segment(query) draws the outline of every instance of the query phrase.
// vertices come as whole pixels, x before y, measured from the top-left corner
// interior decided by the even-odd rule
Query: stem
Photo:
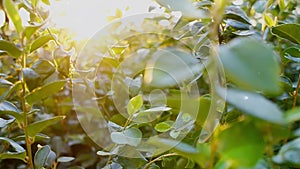
[[[134,115],[130,115],[127,120],[123,128],[123,132],[124,131],[131,121],[133,116]]]
[[[23,71],[21,71],[22,77],[22,88],[21,101],[23,113],[24,120],[23,121],[23,126],[22,126],[24,130],[26,146],[28,158],[28,164],[30,168],[30,169],[34,169],[33,162],[32,152],[31,147],[32,142],[28,135],[27,127],[28,123],[28,110],[26,106],[26,102],[25,98],[26,92],[26,87],[25,76]],[[26,68],[26,62],[27,56],[25,52],[24,53],[22,57],[22,68]],[[23,40],[22,42],[22,47],[24,50]]]
[[[274,143],[274,139],[272,135],[270,126],[267,126],[266,130],[267,134],[266,132],[267,136],[265,137],[267,137],[267,141],[268,145],[266,148],[266,152],[268,156],[267,158],[269,163],[273,169],[279,169],[279,167],[275,164],[273,163],[271,159],[274,155],[273,147]]]
[[[296,89],[293,94],[294,98],[293,103],[293,108],[295,108],[297,103],[297,99],[299,91],[300,85],[300,75],[299,73],[297,85]]]
[[[152,164],[155,162],[162,160],[162,158],[172,156],[177,156],[180,154],[175,153],[172,153],[168,154],[162,155],[151,161],[147,163],[143,169],[148,169],[151,165]]]

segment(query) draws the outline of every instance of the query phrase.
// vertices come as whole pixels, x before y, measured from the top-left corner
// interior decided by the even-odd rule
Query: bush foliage
[[[143,21],[140,29],[144,32],[155,30],[155,34],[151,33],[123,38],[129,32],[140,31],[123,27],[120,20],[115,21],[106,29],[118,44],[107,49],[102,47],[107,43],[105,38],[99,44],[97,51],[106,57],[96,60],[91,57],[78,57],[79,47],[66,36],[64,31],[48,26],[48,13],[42,6],[50,5],[48,0],[3,0],[1,8],[5,13],[5,24],[1,27],[0,54],[0,168],[68,168],[143,169],[170,168],[213,168],[217,169],[236,168],[300,168],[300,131],[299,126],[300,114],[299,99],[300,77],[300,6],[298,0],[248,0],[240,1],[212,0],[182,1],[162,0],[156,1],[166,13]],[[100,113],[109,131],[108,135],[95,131],[92,137],[89,129],[81,126],[82,122],[97,126],[100,122],[95,119],[95,112]],[[18,11],[21,7],[30,13],[29,25],[24,26]],[[82,100],[73,97],[80,95],[88,96],[90,85],[94,89],[90,99]],[[99,146],[97,138],[104,139],[108,138],[110,144],[105,147]],[[192,96],[194,91],[199,94],[185,100],[182,91]],[[120,88],[125,88],[126,97],[119,98]],[[145,68],[154,57],[156,61],[149,70]],[[187,111],[183,107],[191,108],[195,105],[200,105],[193,111]],[[121,103],[123,112],[118,110],[116,102]],[[157,70],[166,70],[171,77]],[[133,73],[127,70],[146,70]],[[157,7],[150,7],[149,11],[153,10]],[[87,52],[93,50],[86,47]],[[96,107],[88,107],[95,103]]]

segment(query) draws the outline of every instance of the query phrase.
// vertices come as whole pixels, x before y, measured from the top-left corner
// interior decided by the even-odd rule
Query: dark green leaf
[[[28,136],[33,137],[34,137],[40,132],[51,125],[52,125],[60,121],[66,117],[64,116],[58,116],[48,119],[36,122],[28,125],[26,129],[28,134]]]
[[[57,81],[45,85],[41,87],[36,89],[30,93],[30,94],[26,96],[26,99],[29,104],[33,104],[39,101],[49,97],[50,96],[56,93],[61,90],[61,89],[66,83],[66,81]]]
[[[49,155],[51,151],[51,149],[49,145],[46,145],[42,147],[38,149],[39,150],[35,153],[34,160],[34,165],[36,169],[43,169],[41,168],[45,167],[46,162]]]
[[[300,25],[298,24],[284,24],[272,28],[271,32],[277,36],[288,40],[295,43],[300,44],[300,33],[299,35]]]
[[[262,43],[256,40],[249,38],[240,38],[232,40],[228,45],[221,46],[219,53],[223,68],[224,68],[225,72],[229,79],[240,87],[249,90],[255,90],[262,91],[265,93],[274,95],[275,94],[279,94],[281,90],[280,87],[279,78],[280,70],[278,58],[270,48],[266,46]]]
[[[2,50],[8,54],[9,55],[15,58],[19,58],[22,54],[22,50],[19,49],[16,45],[11,42],[3,40],[0,40],[0,50]]]
[[[277,105],[268,100],[261,95],[256,93],[245,91],[234,89],[229,89],[227,90],[227,94],[225,94],[225,89],[219,88],[217,90],[221,97],[226,100],[226,101],[239,109],[245,113],[250,115],[273,123],[282,124],[286,124],[286,122],[281,111],[277,106]]]
[[[6,12],[6,13],[10,19],[13,23],[18,33],[20,34],[22,30],[22,23],[21,18],[17,9],[16,6],[12,0],[3,0],[3,6]]]
[[[32,43],[30,49],[30,53],[38,49],[46,44],[51,40],[54,40],[54,37],[53,36],[48,34],[49,35],[45,35],[38,38]]]

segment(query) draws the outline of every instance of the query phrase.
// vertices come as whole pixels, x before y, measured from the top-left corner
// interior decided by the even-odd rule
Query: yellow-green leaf
[[[49,35],[45,35],[38,38],[32,43],[30,49],[30,53],[38,49],[46,44],[51,40],[54,40],[54,37],[52,35],[48,34]]]
[[[270,27],[271,27],[275,25],[275,22],[273,20],[268,14],[264,13],[264,18],[265,24]]]
[[[2,50],[8,54],[9,55],[15,58],[19,58],[22,54],[22,50],[21,50],[13,43],[8,41],[2,40],[0,40],[0,50]]]
[[[135,113],[141,108],[143,104],[143,100],[142,95],[138,95],[134,97],[129,101],[129,102],[127,106],[127,111],[129,115],[133,115]]]
[[[30,94],[26,96],[26,99],[29,104],[33,104],[39,101],[49,97],[50,96],[56,93],[61,90],[61,89],[66,83],[67,82],[63,80],[61,81],[56,81],[45,85],[41,87],[36,89],[30,93]]]
[[[12,0],[3,0],[3,6],[6,12],[6,13],[11,21],[12,21],[15,27],[17,32],[20,34],[22,30],[22,23],[21,18],[16,7],[16,6]]]

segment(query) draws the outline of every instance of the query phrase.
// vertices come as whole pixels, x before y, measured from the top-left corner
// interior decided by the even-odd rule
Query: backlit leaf
[[[263,91],[265,93],[275,95],[281,92],[279,80],[280,69],[279,64],[279,59],[269,47],[258,41],[250,38],[238,38],[233,40],[227,45],[221,46],[219,53],[222,64],[226,74],[231,81],[236,84],[241,88],[249,90],[259,91]]]
[[[133,115],[135,113],[141,108],[143,104],[143,100],[142,95],[138,95],[134,97],[130,99],[130,100],[127,106],[127,111],[129,115]]]
[[[19,49],[16,45],[11,42],[3,40],[0,40],[0,50],[4,51],[5,52],[9,55],[15,58],[19,58],[22,54],[22,50]]]
[[[259,94],[252,92],[245,91],[236,89],[229,89],[225,92],[223,88],[218,88],[217,90],[221,97],[234,106],[242,111],[247,114],[273,123],[282,124],[286,124],[282,111],[277,107],[277,105],[266,99],[266,98]]]
[[[30,93],[30,94],[26,96],[26,99],[29,104],[33,104],[41,100],[45,99],[61,90],[61,89],[66,83],[66,81],[65,81],[61,80],[63,81],[58,81],[47,84],[41,87],[36,89]]]
[[[38,49],[46,44],[51,40],[54,40],[54,37],[52,35],[48,34],[49,35],[45,35],[38,38],[32,43],[30,49],[30,53]]]
[[[6,12],[6,13],[11,21],[12,21],[15,27],[17,32],[20,34],[22,30],[22,23],[21,18],[17,9],[16,6],[12,0],[3,0],[3,6]]]

